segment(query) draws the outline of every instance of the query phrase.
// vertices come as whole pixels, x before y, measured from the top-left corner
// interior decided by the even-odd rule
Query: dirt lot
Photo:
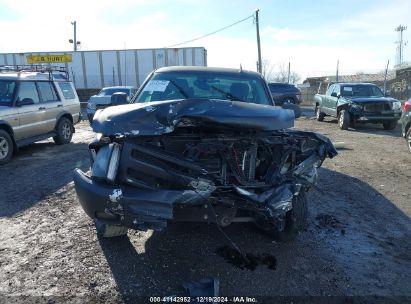
[[[231,296],[262,296],[266,295],[295,296],[387,296],[398,302],[411,301],[411,192],[410,188],[411,168],[411,155],[406,150],[405,142],[400,136],[400,127],[393,131],[386,131],[380,126],[360,126],[357,130],[339,131],[335,121],[317,122],[307,115],[296,122],[296,128],[318,131],[328,136],[341,148],[337,157],[324,163],[316,190],[310,193],[310,212],[308,229],[300,234],[294,242],[285,244],[276,242],[246,225],[235,224],[223,230],[245,252],[257,255],[271,255],[276,261],[274,266],[259,265],[255,270],[241,269],[229,263],[220,256],[222,246],[230,244],[215,226],[191,224],[173,224],[164,232],[145,232],[129,231],[128,237],[117,240],[99,239],[96,235],[94,225],[79,206],[72,181],[72,171],[77,166],[86,171],[89,165],[87,144],[93,135],[86,123],[79,125],[72,144],[65,146],[56,146],[50,141],[45,141],[23,149],[9,164],[0,168],[0,232],[0,301],[23,300],[51,301],[50,299],[78,300],[82,301],[96,296],[103,302],[137,302],[135,296],[183,295],[182,283],[213,276],[220,280],[220,294]],[[377,298],[367,298],[371,303]]]

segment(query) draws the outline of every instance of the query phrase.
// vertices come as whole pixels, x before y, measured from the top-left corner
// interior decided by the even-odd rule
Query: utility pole
[[[288,64],[288,79],[287,83],[290,83],[290,61]]]
[[[387,65],[385,70],[384,81],[384,95],[385,95],[387,91],[386,88],[387,73],[388,71],[389,61],[388,59]]]
[[[337,60],[336,75],[336,82],[338,82],[339,74],[339,60]]]
[[[74,36],[73,38],[74,42],[73,40],[74,47],[74,51],[77,51],[77,46],[76,31],[76,21],[71,22],[72,26],[73,24],[74,30]]]
[[[407,26],[399,25],[399,26],[395,28],[395,31],[399,33],[399,40],[396,41],[397,45],[398,44],[397,48],[396,65],[401,65],[403,60],[403,48],[404,44],[403,39],[403,31],[407,29]]]
[[[258,67],[257,71],[260,73],[262,73],[262,68],[261,51],[260,41],[259,26],[259,10],[258,7],[255,11],[255,16],[256,28],[257,38],[258,56]]]

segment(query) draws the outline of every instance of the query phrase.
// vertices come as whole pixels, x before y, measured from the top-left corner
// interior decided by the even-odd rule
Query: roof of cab
[[[155,71],[156,73],[179,72],[190,72],[209,73],[232,74],[244,74],[246,75],[262,77],[259,73],[252,71],[240,69],[227,68],[215,67],[193,66],[173,66],[169,67],[164,67],[160,68]]]

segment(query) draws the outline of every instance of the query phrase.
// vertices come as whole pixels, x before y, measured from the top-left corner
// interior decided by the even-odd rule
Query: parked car
[[[89,175],[76,168],[74,178],[75,188],[81,205],[86,213],[95,220],[98,233],[106,237],[124,235],[128,228],[143,230],[148,229],[160,230],[166,227],[168,221],[210,222],[225,227],[233,222],[253,222],[260,228],[284,240],[293,238],[298,230],[305,226],[307,218],[307,203],[306,192],[316,181],[318,168],[326,157],[334,157],[337,153],[329,139],[317,133],[289,130],[294,124],[294,112],[274,106],[266,83],[259,73],[242,70],[200,67],[169,67],[158,69],[149,75],[130,104],[107,108],[96,113],[92,127],[98,135],[89,145],[92,165]]]
[[[409,100],[405,102],[402,112],[401,120],[402,128],[402,134],[405,139],[406,139],[408,148],[411,154],[411,97]]]
[[[17,151],[19,147],[52,137],[56,144],[65,144],[69,143],[75,130],[73,125],[80,121],[80,104],[77,94],[65,68],[30,65],[31,66],[0,66],[0,165],[7,163],[12,157],[13,153]]]
[[[322,121],[325,116],[338,117],[338,124],[341,129],[347,129],[357,123],[366,123],[383,124],[384,129],[391,130],[395,128],[401,115],[401,102],[393,98],[386,97],[377,85],[366,83],[335,83],[328,88],[325,95],[317,94],[314,97],[314,108],[316,117],[318,121]]]
[[[285,83],[269,83],[268,85],[275,102],[275,104],[280,106],[287,103],[296,104],[298,104],[297,105],[301,103],[301,93],[300,89],[295,86],[296,85]]]
[[[105,108],[112,105],[111,102],[111,97],[114,93],[121,92],[126,93],[128,97],[127,100],[130,100],[137,90],[137,88],[132,86],[114,86],[112,87],[105,87],[96,95],[91,96],[88,101],[87,106],[87,114],[89,122],[91,123],[93,119],[94,115],[97,110]]]

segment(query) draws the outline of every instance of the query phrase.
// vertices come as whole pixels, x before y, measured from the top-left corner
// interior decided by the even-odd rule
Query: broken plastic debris
[[[114,202],[119,202],[122,197],[122,190],[120,189],[114,189],[112,194],[110,195],[109,196],[110,201],[116,203]]]

